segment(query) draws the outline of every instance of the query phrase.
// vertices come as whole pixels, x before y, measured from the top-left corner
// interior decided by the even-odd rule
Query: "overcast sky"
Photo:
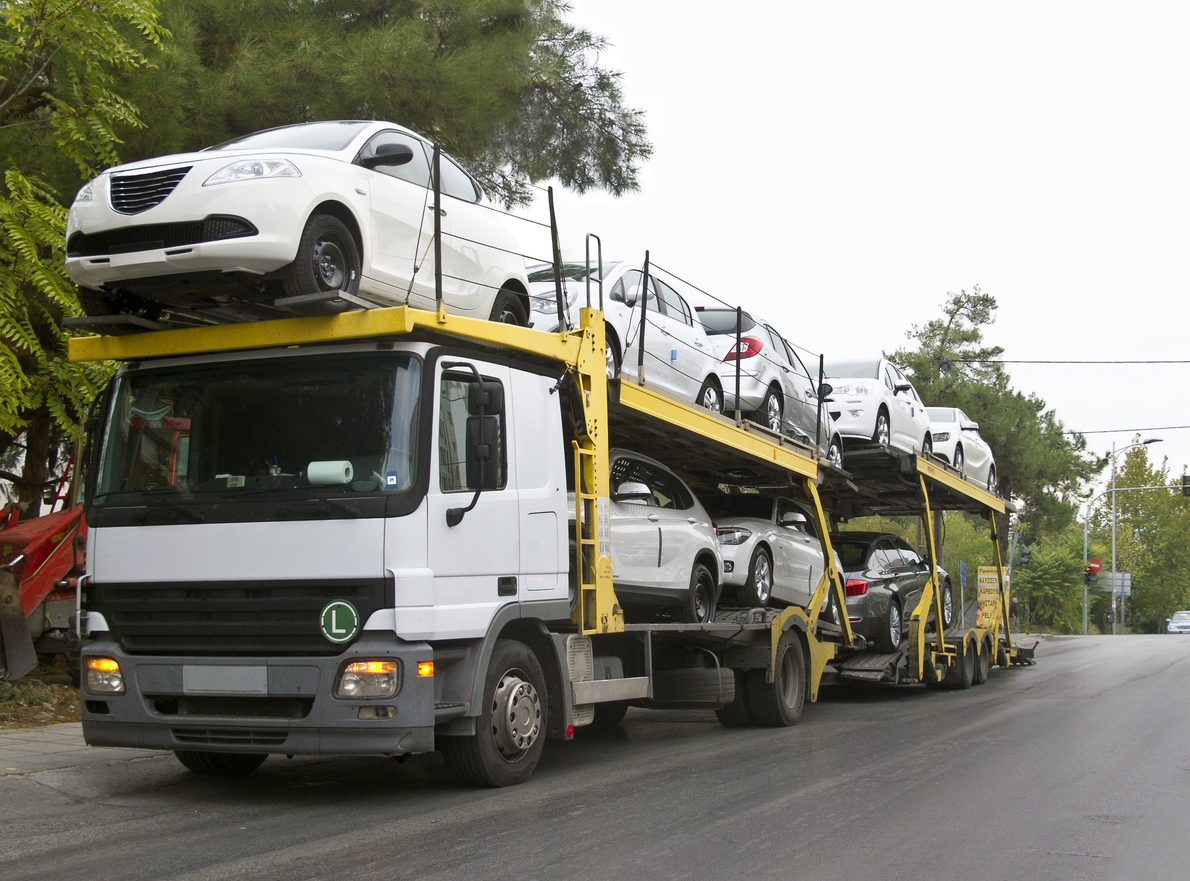
[[[1190,239],[1190,3],[738,2],[574,0],[570,19],[610,38],[604,64],[622,71],[627,101],[645,111],[655,154],[642,170],[640,193],[620,198],[556,194],[563,248],[581,251],[585,232],[601,234],[607,257],[641,258],[648,247],[655,262],[767,318],[795,343],[834,357],[873,355],[900,347],[910,326],[936,317],[948,292],[979,286],[999,300],[998,319],[986,334],[1011,359],[1187,359],[1187,243]],[[1014,386],[1042,397],[1068,428],[1086,431],[1190,425],[1190,366],[1011,365]],[[1190,430],[1146,431],[1165,440],[1150,449],[1179,475],[1190,458]],[[1102,452],[1131,443],[1133,432],[1087,435],[1090,447]]]

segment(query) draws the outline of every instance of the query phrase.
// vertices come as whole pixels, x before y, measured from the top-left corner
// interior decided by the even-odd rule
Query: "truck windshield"
[[[117,379],[102,449],[94,502],[98,505],[135,505],[139,496],[163,496],[200,501],[268,494],[321,496],[408,490],[412,484],[416,465],[421,363],[411,355],[389,354],[375,356],[295,358],[130,373]]]

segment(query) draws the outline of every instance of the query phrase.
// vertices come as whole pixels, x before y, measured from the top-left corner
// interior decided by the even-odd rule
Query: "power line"
[[[966,358],[952,358],[946,359],[952,363],[1043,364],[1096,365],[1158,364],[1190,364],[1190,359],[1186,360],[1013,360]]]
[[[1190,429],[1190,425],[1182,425],[1180,426],[1169,426],[1106,430],[1079,431],[1073,430],[1067,430],[1066,433],[1077,434],[1094,434],[1117,433],[1140,433],[1152,431],[1166,431]]]

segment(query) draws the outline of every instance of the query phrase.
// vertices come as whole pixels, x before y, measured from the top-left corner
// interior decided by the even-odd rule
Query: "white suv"
[[[611,558],[615,591],[624,605],[675,610],[683,622],[703,623],[713,621],[721,587],[722,560],[711,518],[683,481],[669,469],[654,460],[623,450],[611,451]]]

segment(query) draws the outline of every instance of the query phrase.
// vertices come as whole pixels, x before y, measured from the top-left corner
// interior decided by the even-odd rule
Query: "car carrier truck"
[[[92,417],[86,479],[87,556],[79,596],[84,736],[90,745],[171,750],[193,771],[216,775],[248,774],[270,754],[364,754],[396,756],[440,750],[457,775],[477,785],[514,785],[532,774],[547,739],[570,740],[578,727],[617,724],[628,706],[713,708],[725,725],[791,726],[827,677],[867,669],[864,678],[942,682],[1026,659],[1008,635],[1002,575],[995,613],[978,629],[933,633],[928,619],[942,620],[934,575],[912,615],[909,642],[897,658],[872,656],[842,614],[829,621],[819,610],[846,606],[828,538],[836,519],[876,510],[931,516],[931,503],[993,513],[1006,504],[933,461],[881,451],[862,475],[838,471],[787,440],[751,424],[661,397],[639,378],[607,379],[602,315],[589,296],[577,328],[553,333],[401,307],[301,318],[71,340],[71,359],[113,359],[123,363]],[[726,486],[781,489],[811,509],[828,563],[808,608],[732,608],[724,602],[712,621],[644,620],[626,614],[613,585],[608,462],[611,445],[645,454],[679,472],[698,491]]]

